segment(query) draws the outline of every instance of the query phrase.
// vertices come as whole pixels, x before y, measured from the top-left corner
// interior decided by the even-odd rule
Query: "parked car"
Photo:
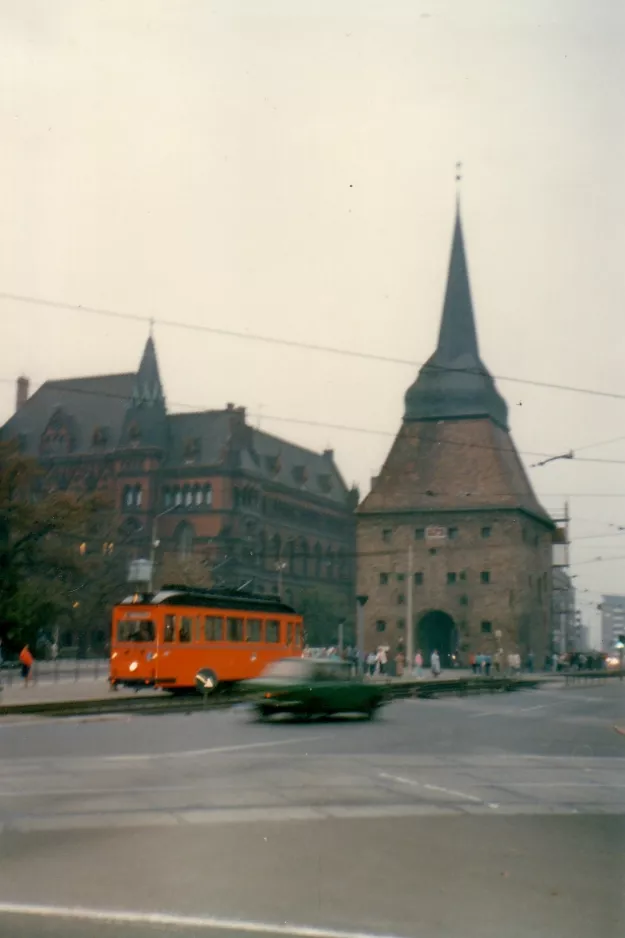
[[[367,719],[372,719],[384,701],[384,690],[379,686],[365,683],[361,677],[352,675],[351,664],[337,659],[298,658],[285,658],[271,665],[256,679],[242,682],[241,689],[249,698],[260,718],[266,718],[277,713],[288,713],[309,718],[316,715],[328,715],[354,712],[363,714]]]

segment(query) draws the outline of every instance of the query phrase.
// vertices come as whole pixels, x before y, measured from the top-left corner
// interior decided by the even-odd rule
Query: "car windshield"
[[[284,659],[268,666],[262,674],[263,677],[278,678],[301,678],[306,676],[310,673],[310,668],[307,661],[295,659]]]

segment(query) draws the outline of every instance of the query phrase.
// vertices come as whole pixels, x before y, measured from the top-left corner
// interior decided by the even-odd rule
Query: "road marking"
[[[107,762],[116,762],[139,761],[157,759],[161,760],[169,758],[174,759],[196,757],[207,755],[235,752],[261,748],[273,747],[313,741],[329,737],[319,735],[313,736],[290,737],[286,739],[218,747],[194,750],[176,751],[165,753],[155,753],[102,756],[101,760]]]
[[[482,799],[478,797],[462,792],[435,785],[424,783],[411,779],[386,773],[379,773],[379,777],[385,779],[394,781],[398,783],[440,792],[456,797],[482,804],[484,803]]]
[[[60,918],[83,921],[126,924],[157,925],[179,928],[189,928],[238,932],[253,934],[286,936],[286,938],[400,938],[395,935],[294,924],[273,924],[261,922],[221,918],[210,916],[198,916],[152,912],[107,910],[78,907],[54,906],[0,902],[0,914],[31,916],[41,918]]]
[[[473,718],[489,716],[496,716],[501,717],[514,716],[517,714],[544,709],[548,704],[541,704],[529,707],[521,708],[510,708],[476,712],[468,714],[468,718]]]

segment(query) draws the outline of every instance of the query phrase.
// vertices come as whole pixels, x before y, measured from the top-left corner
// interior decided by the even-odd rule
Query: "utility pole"
[[[279,560],[276,564],[277,578],[277,582],[278,594],[280,598],[282,598],[283,580],[283,572],[287,566],[287,562]]]
[[[408,549],[407,570],[407,579],[408,583],[405,633],[406,631],[406,654],[405,673],[409,675],[412,674],[414,653],[413,638],[413,548],[410,544]]]
[[[162,517],[177,509],[179,505],[174,505],[169,508],[157,514],[153,517],[151,529],[151,541],[150,550],[149,571],[148,592],[152,594],[153,588],[155,562],[156,558],[156,550],[160,543],[157,537],[158,527],[158,520]]]
[[[361,675],[364,669],[364,607],[368,600],[368,595],[357,595],[357,607],[356,611],[357,615],[357,637],[358,659],[358,670]]]

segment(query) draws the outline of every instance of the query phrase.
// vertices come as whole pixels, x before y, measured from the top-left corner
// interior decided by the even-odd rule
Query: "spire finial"
[[[149,323],[149,337],[153,339],[154,329],[154,318],[150,316]]]
[[[458,161],[455,165],[455,172],[456,192],[458,198],[461,190],[462,174],[462,162]]]

